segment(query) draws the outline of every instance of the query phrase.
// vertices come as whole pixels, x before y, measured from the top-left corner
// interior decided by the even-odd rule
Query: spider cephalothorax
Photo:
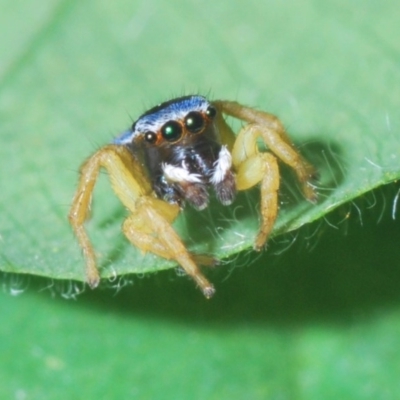
[[[158,105],[140,116],[130,129],[114,140],[112,144],[102,148],[86,161],[81,170],[81,177],[69,216],[72,225],[85,255],[87,280],[91,287],[96,287],[100,279],[94,252],[83,225],[89,210],[93,188],[100,168],[107,169],[114,190],[131,214],[123,223],[123,231],[130,242],[143,251],[150,251],[162,257],[175,260],[199,285],[206,297],[211,297],[215,290],[198,268],[198,264],[212,265],[214,261],[210,256],[191,254],[171,226],[186,201],[200,211],[208,206],[210,190],[214,191],[218,200],[226,206],[232,203],[238,190],[246,190],[260,183],[261,197],[261,225],[254,246],[257,251],[264,245],[276,219],[278,207],[279,172],[277,158],[293,168],[301,184],[306,198],[312,202],[315,198],[315,193],[310,183],[314,170],[295,150],[279,120],[270,114],[252,109],[230,101],[209,101],[198,94],[174,99]],[[248,122],[236,137],[224,118],[224,113]],[[269,151],[260,152],[257,145],[258,138],[262,139]]]

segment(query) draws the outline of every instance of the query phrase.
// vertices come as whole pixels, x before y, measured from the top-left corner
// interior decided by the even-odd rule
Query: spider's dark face
[[[225,206],[232,202],[236,193],[235,182],[231,169],[232,167],[231,156],[226,146],[221,146],[218,130],[215,123],[215,119],[217,112],[216,108],[202,96],[195,95],[182,97],[161,104],[151,109],[144,114],[133,124],[132,129],[116,139],[114,143],[127,145],[135,155],[141,159],[149,174],[149,178],[152,182],[153,188],[158,196],[168,202],[183,204],[185,199],[196,208],[201,209],[207,207],[209,199],[208,189],[211,185],[214,189],[217,197]]]

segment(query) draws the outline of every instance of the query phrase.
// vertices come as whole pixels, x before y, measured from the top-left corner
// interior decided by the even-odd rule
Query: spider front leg
[[[179,213],[179,207],[154,198],[150,184],[147,180],[140,164],[133,157],[129,150],[125,146],[109,145],[101,149],[89,158],[82,166],[78,188],[74,197],[69,215],[69,219],[85,258],[86,264],[86,278],[90,287],[95,288],[100,283],[100,275],[96,263],[95,252],[85,229],[84,224],[90,212],[92,194],[100,169],[104,168],[108,173],[113,189],[123,204],[132,213],[123,223],[123,231],[130,242],[144,252],[149,251],[164,258],[174,260],[197,282],[207,299],[214,294],[215,289],[202,274],[195,262],[199,261],[209,266],[215,263],[211,257],[203,256],[196,256],[189,253],[181,240],[174,230],[171,225]]]
[[[262,219],[260,229],[255,241],[254,248],[259,251],[266,242],[275,222],[278,211],[278,195],[280,176],[277,159],[279,159],[288,165],[294,170],[301,185],[303,193],[307,200],[314,202],[316,198],[316,194],[310,180],[315,176],[315,169],[301,157],[292,144],[282,124],[277,117],[262,111],[243,106],[236,102],[226,101],[217,101],[213,104],[223,113],[248,122],[239,133],[233,145],[232,154],[233,165],[237,173],[236,178],[238,190],[246,190],[260,183],[261,199],[261,215]],[[226,122],[221,118],[218,122],[223,138],[230,139]],[[258,138],[262,139],[270,152],[260,152],[257,143]]]

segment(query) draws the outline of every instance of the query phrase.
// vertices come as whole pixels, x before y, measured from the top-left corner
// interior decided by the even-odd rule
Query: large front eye
[[[185,125],[188,131],[192,133],[198,133],[203,129],[205,122],[203,116],[198,112],[193,111],[193,112],[188,113],[185,119]]]
[[[172,120],[165,123],[161,129],[162,136],[168,141],[172,142],[177,140],[181,137],[182,133],[182,126],[176,121]]]

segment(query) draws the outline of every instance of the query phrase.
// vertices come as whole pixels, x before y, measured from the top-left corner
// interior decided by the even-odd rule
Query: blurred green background
[[[0,296],[0,397],[6,399],[108,399],[112,398],[173,399],[399,399],[400,334],[398,183],[370,191],[400,177],[399,102],[400,73],[399,8],[395,2],[295,1],[280,2],[118,1],[51,2],[0,2],[0,109],[1,131],[0,260],[2,292]],[[317,164],[321,173],[319,205],[313,206],[284,193],[277,233],[303,227],[272,239],[267,252],[260,255],[247,250],[257,225],[256,214],[220,231],[220,220],[211,219],[206,233],[191,237],[190,216],[180,226],[192,241],[212,242],[217,254],[232,256],[210,275],[218,290],[215,298],[206,302],[190,280],[171,270],[111,280],[94,292],[86,290],[81,282],[49,278],[82,278],[82,260],[65,219],[76,182],[78,166],[85,157],[129,125],[144,109],[173,96],[193,92],[240,101],[278,114],[303,152]],[[144,259],[126,244],[119,232],[123,215],[104,178],[97,189],[91,235],[104,262],[105,276],[132,271],[141,272],[171,266],[152,257]],[[237,240],[237,233],[245,233],[245,240]]]

